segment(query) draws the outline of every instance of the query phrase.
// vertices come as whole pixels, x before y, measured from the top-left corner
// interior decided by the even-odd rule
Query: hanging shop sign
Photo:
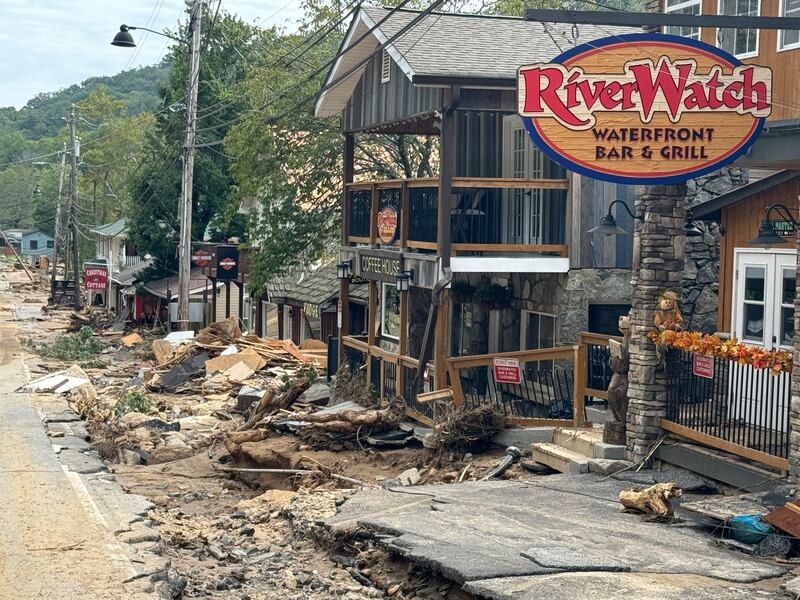
[[[355,285],[361,285],[368,284],[369,280],[363,277],[356,275],[352,275],[350,278],[350,284]]]
[[[521,374],[520,363],[518,359],[493,358],[493,364],[494,378],[497,383],[521,384]]]
[[[108,272],[107,267],[93,265],[91,266],[86,266],[84,270],[84,284],[86,289],[105,290],[108,285]]]
[[[696,40],[663,34],[629,34],[599,39],[563,52],[551,62],[524,66],[518,70],[518,110],[531,137],[544,153],[567,169],[595,178],[625,184],[649,184],[682,182],[717,169],[732,162],[754,143],[771,111],[772,70],[767,67],[745,64],[723,50]]]
[[[358,257],[359,275],[370,280],[377,280],[391,283],[395,283],[397,275],[400,273],[400,258],[399,253],[390,251],[371,251],[361,250]]]
[[[207,250],[200,248],[193,251],[191,256],[191,260],[193,264],[199,267],[205,267],[209,265],[212,261],[212,254]]]
[[[76,289],[75,280],[55,280],[53,283],[53,297],[73,296],[75,295]]]
[[[692,369],[693,375],[709,379],[713,379],[714,375],[714,358],[710,356],[706,356],[697,354],[693,354]]]
[[[377,229],[379,238],[385,245],[390,245],[396,240],[398,229],[398,212],[393,206],[387,205],[377,213]]]
[[[220,246],[216,246],[216,263],[217,267],[216,271],[217,279],[222,280],[236,280],[238,276],[239,250],[234,246]]]
[[[789,220],[783,220],[780,219],[776,220],[769,220],[775,233],[781,237],[789,238],[793,237],[796,233],[796,229],[794,223]]]

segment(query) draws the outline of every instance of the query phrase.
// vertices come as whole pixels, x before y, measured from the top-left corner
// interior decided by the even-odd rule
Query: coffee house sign
[[[745,64],[726,52],[697,40],[662,34],[630,34],[605,38],[570,49],[548,63],[523,66],[518,70],[518,110],[532,139],[548,156],[568,169],[596,178],[619,183],[644,184],[681,182],[718,169],[732,162],[754,143],[771,111],[772,72],[768,67]]]
[[[400,273],[400,258],[399,253],[388,251],[370,251],[362,250],[359,255],[358,259],[359,275],[367,279],[395,283],[397,275]]]

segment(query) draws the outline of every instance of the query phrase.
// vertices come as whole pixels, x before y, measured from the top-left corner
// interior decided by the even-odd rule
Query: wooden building
[[[396,393],[409,399],[408,380],[413,378],[432,388],[444,386],[451,356],[489,356],[502,352],[526,352],[577,342],[578,333],[601,323],[604,329],[629,309],[632,236],[608,236],[587,233],[607,212],[613,199],[633,205],[633,190],[619,185],[602,183],[567,172],[533,145],[516,110],[517,67],[536,61],[546,62],[570,46],[615,33],[630,33],[635,29],[582,26],[576,39],[568,27],[526,22],[516,18],[434,13],[415,22],[420,12],[363,6],[352,20],[342,47],[343,53],[328,75],[328,85],[315,106],[317,116],[340,116],[344,138],[344,200],[340,260],[350,276],[368,280],[369,310],[366,335],[345,334],[341,339],[343,352],[360,351],[372,381],[383,395]],[[371,135],[384,133],[437,136],[439,177],[384,181],[354,181],[354,139],[367,144]],[[632,221],[618,205],[615,209],[618,224],[631,233]],[[345,277],[340,294],[345,305],[353,287]],[[344,314],[343,332],[352,331]],[[420,371],[420,360],[430,366]]]
[[[746,342],[771,348],[782,347],[788,349],[793,346],[794,320],[794,303],[797,255],[793,226],[788,220],[797,219],[800,190],[800,171],[779,171],[699,205],[695,210],[696,218],[717,221],[720,225],[719,287],[717,329]],[[767,245],[754,242],[765,219],[777,230],[786,232],[785,242]],[[786,207],[786,212],[777,206]]]

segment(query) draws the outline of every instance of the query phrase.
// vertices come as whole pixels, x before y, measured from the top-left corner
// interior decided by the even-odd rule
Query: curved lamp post
[[[766,247],[774,245],[789,243],[789,240],[785,237],[780,235],[775,225],[777,222],[789,224],[786,230],[789,235],[795,235],[799,224],[792,216],[791,212],[784,204],[773,204],[765,208],[764,213],[764,217],[760,225],[758,235],[747,243],[751,245]],[[769,218],[774,210],[782,218],[778,222]]]
[[[599,225],[588,230],[587,233],[602,233],[606,235],[626,235],[629,233],[618,226],[615,218],[612,212],[613,207],[618,204],[622,206],[630,217],[635,220],[637,218],[630,209],[626,203],[621,200],[615,200],[609,205],[607,214],[603,216]],[[686,219],[685,228],[687,237],[701,237],[703,233],[694,222],[692,213],[689,209],[686,214]]]

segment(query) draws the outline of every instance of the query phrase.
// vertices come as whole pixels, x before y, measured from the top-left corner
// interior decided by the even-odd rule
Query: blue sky
[[[0,0],[0,102],[0,106],[22,106],[37,93],[55,91],[93,76],[115,74],[127,68],[156,63],[164,53],[168,39],[144,32],[133,32],[139,47],[133,50],[111,47],[110,42],[121,24],[144,26],[160,31],[166,28],[174,28],[185,16],[185,0]],[[299,0],[224,0],[222,8],[246,20],[266,26],[277,24],[291,30],[301,13]],[[216,0],[211,4],[216,10]]]

